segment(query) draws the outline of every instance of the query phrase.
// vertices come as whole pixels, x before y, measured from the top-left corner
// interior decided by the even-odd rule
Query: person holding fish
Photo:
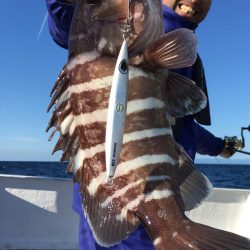
[[[180,143],[193,161],[195,157],[196,152],[203,154],[214,156],[220,155],[227,158],[231,156],[234,152],[224,147],[224,141],[220,138],[214,136],[199,124],[208,125],[211,123],[209,109],[209,105],[204,109],[195,115],[191,115],[180,118],[176,118],[173,127],[174,138]],[[203,21],[209,11],[211,4],[211,0],[163,0],[163,15],[165,34],[180,28],[186,28],[193,31],[197,28],[199,23]],[[59,46],[68,49],[69,33],[70,27],[76,0],[45,0],[47,5],[49,15],[48,17],[49,29],[53,39]],[[84,215],[82,209],[82,199],[79,193],[79,184],[74,184],[74,200],[73,207],[76,212],[80,214],[80,249],[107,249],[98,245],[95,241],[90,228]],[[115,250],[136,249],[154,249],[152,242],[143,226],[139,226],[129,237],[118,244],[109,248]],[[192,80],[207,94],[206,84],[204,72],[200,57],[199,56],[193,66],[179,69],[174,71]],[[101,0],[89,0],[90,3],[95,4]],[[118,6],[120,1],[116,0]]]

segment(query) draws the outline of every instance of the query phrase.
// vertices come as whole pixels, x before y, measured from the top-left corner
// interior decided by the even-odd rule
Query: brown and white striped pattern
[[[140,68],[130,67],[127,111],[122,148],[112,186],[107,184],[105,162],[105,138],[106,124],[110,87],[115,64],[115,59],[101,56],[94,52],[79,55],[76,60],[71,60],[70,64],[65,67],[54,87],[52,93],[54,93],[50,107],[56,102],[56,108],[53,113],[48,129],[53,126],[62,133],[53,151],[64,150],[62,161],[69,160],[68,170],[74,171],[74,179],[81,183],[81,191],[83,195],[83,204],[90,225],[100,244],[108,246],[110,242],[126,237],[139,223],[138,218],[131,212],[136,212],[142,204],[150,204],[155,201],[167,200],[172,197],[176,197],[176,201],[182,209],[188,204],[187,208],[192,208],[197,202],[196,196],[191,195],[198,185],[200,189],[198,193],[198,203],[206,195],[207,189],[202,187],[199,175],[191,174],[194,166],[190,164],[188,169],[182,167],[188,160],[173,139],[171,128],[166,118],[165,89],[165,80],[166,75],[164,71],[152,73]],[[115,232],[110,232],[110,222],[119,231],[119,238]],[[104,216],[107,221],[101,224],[103,229],[97,230]]]
[[[184,215],[184,210],[191,209],[209,194],[209,185],[207,179],[203,175],[196,171],[190,160],[179,146],[175,143],[166,115],[165,97],[166,87],[165,83],[167,75],[165,71],[151,72],[138,67],[130,67],[127,113],[122,149],[112,186],[106,182],[105,163],[105,135],[108,103],[111,83],[115,65],[115,58],[100,55],[95,49],[99,47],[102,51],[111,46],[111,56],[116,55],[115,51],[120,45],[121,34],[117,31],[116,38],[105,36],[105,25],[93,21],[90,5],[87,0],[77,0],[75,12],[71,26],[69,41],[69,62],[63,69],[51,92],[52,98],[48,110],[56,103],[47,131],[52,127],[56,127],[51,136],[58,130],[61,135],[53,151],[63,150],[62,161],[69,160],[68,170],[74,170],[74,180],[80,183],[80,190],[83,196],[83,203],[84,211],[96,240],[100,245],[108,247],[117,243],[126,237],[142,222],[149,231],[156,249],[161,250],[168,244],[169,249],[184,249],[193,247],[192,241],[186,240],[193,236],[184,231],[188,223],[196,230],[195,236],[198,242],[201,237],[201,245],[208,242],[206,235],[210,235],[209,230],[188,222]],[[149,19],[145,24],[146,30],[141,35],[144,39],[139,40],[133,51],[138,51],[144,46],[146,47],[161,35],[162,30],[157,31],[157,27],[161,27],[162,18],[161,1],[157,0],[145,1],[145,9]],[[176,44],[176,48],[183,49],[188,53],[181,53],[181,57],[176,61],[179,53],[169,46],[166,37],[162,39],[168,49],[161,53],[163,64],[168,66],[177,67],[190,53],[189,49],[185,50],[186,41],[180,37],[183,43]],[[147,59],[150,66],[155,49],[151,47],[152,51],[148,49]],[[101,8],[104,2],[110,7],[117,2],[106,0],[101,4],[93,7]],[[104,39],[99,39],[99,44],[96,44],[99,29],[104,35]],[[179,229],[187,235],[179,237],[173,237]],[[215,246],[220,233],[215,232]],[[118,24],[109,24],[109,31]],[[136,1],[132,1],[134,5],[143,3]],[[156,32],[152,37],[152,30]],[[232,236],[225,236],[226,240]],[[211,249],[202,247],[198,249]]]
[[[69,86],[61,96],[57,102],[60,104],[70,100],[71,109],[60,123],[60,130],[63,135],[71,136],[76,133],[79,146],[77,151],[71,156],[72,160],[70,163],[73,167],[74,172],[80,174],[80,180],[84,179],[84,184],[90,195],[94,197],[98,196],[98,190],[106,187],[108,190],[107,196],[103,195],[104,199],[99,201],[103,208],[112,203],[113,199],[117,201],[119,198],[122,205],[117,213],[118,218],[119,216],[123,217],[128,209],[133,209],[143,200],[147,200],[148,197],[160,199],[161,195],[172,194],[168,187],[159,191],[158,195],[155,195],[157,191],[151,190],[147,195],[142,192],[147,183],[153,183],[171,181],[171,175],[169,171],[175,165],[177,160],[175,155],[171,151],[172,134],[170,127],[166,122],[165,117],[166,112],[163,91],[163,86],[154,74],[146,72],[140,68],[130,67],[130,74],[127,113],[123,143],[120,159],[115,176],[113,189],[107,186],[106,182],[104,153],[105,137],[105,128],[110,87],[115,61],[112,59],[99,57],[93,52],[86,55],[81,55],[66,67],[67,77],[70,83]],[[138,186],[141,193],[138,197],[134,195],[134,191]],[[157,168],[161,169],[161,174],[155,176],[154,171]],[[136,179],[137,173],[143,173],[141,179]],[[126,197],[127,202],[121,201]],[[120,181],[122,185],[115,185]],[[87,178],[84,174],[88,171]],[[166,148],[170,149],[167,154]],[[121,182],[124,177],[126,181]]]
[[[117,219],[124,220],[126,217],[126,211],[133,209],[143,200],[147,200],[148,197],[160,199],[162,194],[164,198],[167,194],[172,196],[172,192],[167,189],[159,191],[157,196],[154,189],[147,195],[143,194],[143,189],[148,182],[162,182],[171,179],[169,175],[163,174],[150,179],[150,172],[154,170],[158,165],[163,165],[173,167],[176,163],[174,157],[166,153],[167,142],[160,147],[163,141],[168,141],[172,135],[171,130],[167,125],[164,120],[159,120],[157,125],[155,119],[151,120],[147,114],[158,114],[159,118],[163,117],[165,113],[165,106],[164,99],[162,95],[162,87],[155,76],[137,68],[130,68],[130,77],[126,121],[122,152],[115,176],[114,181],[120,180],[125,176],[130,176],[137,175],[137,168],[141,172],[145,172],[144,176],[141,180],[129,181],[120,185],[114,185],[113,191],[107,186],[104,159],[104,135],[108,103],[109,98],[110,84],[113,76],[109,74],[100,76],[96,75],[97,78],[84,82],[80,81],[79,84],[71,85],[70,89],[74,95],[78,95],[82,103],[82,112],[76,112],[74,118],[77,128],[85,133],[88,141],[92,142],[91,146],[87,145],[80,147],[75,158],[74,171],[80,171],[85,169],[84,162],[94,168],[92,175],[88,180],[85,180],[86,187],[90,195],[94,197],[98,196],[98,190],[107,187],[108,193],[105,199],[101,203],[101,207],[106,207],[114,202],[118,202],[121,206],[117,214]],[[95,133],[91,132],[93,126],[100,130]],[[102,140],[96,139],[98,134],[102,134]],[[137,189],[139,190],[138,195],[134,195]],[[113,64],[112,60],[108,63]],[[95,145],[94,141],[98,142]],[[86,167],[89,171],[90,168]]]

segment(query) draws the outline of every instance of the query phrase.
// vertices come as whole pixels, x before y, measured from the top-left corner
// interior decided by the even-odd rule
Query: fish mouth
[[[117,22],[121,22],[124,23],[128,22],[128,16],[127,12],[122,12],[124,13],[119,13],[119,14],[116,19]]]
[[[127,0],[119,0],[121,1],[115,0],[111,0],[107,1],[107,0],[101,4],[93,5],[93,19],[97,20],[101,20],[115,22],[125,22],[128,20],[129,6],[129,5]]]
[[[129,21],[131,25],[132,33],[137,36],[139,35],[144,28],[145,24],[147,21],[148,16],[147,9],[146,11],[144,4],[138,1],[130,4],[129,15]]]

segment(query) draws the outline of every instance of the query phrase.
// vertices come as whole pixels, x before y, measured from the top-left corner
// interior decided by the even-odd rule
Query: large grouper
[[[196,169],[192,162],[181,146],[175,142],[171,128],[171,118],[195,113],[206,106],[206,98],[200,89],[190,80],[184,77],[170,72],[169,69],[181,68],[192,65],[196,58],[196,39],[192,31],[180,29],[164,35],[162,12],[162,4],[160,0],[77,0],[70,30],[68,63],[64,66],[51,93],[52,99],[48,110],[56,103],[47,131],[54,126],[53,135],[56,131],[60,131],[60,137],[53,151],[63,150],[62,161],[69,161],[68,170],[74,171],[74,181],[79,182],[84,212],[97,242],[101,245],[107,247],[118,243],[125,238],[142,223],[148,232],[157,250],[206,249],[250,249],[250,241],[243,237],[193,222],[185,216],[185,212],[199,205],[210,193],[211,185],[208,179]],[[128,44],[128,67],[129,77],[127,99],[127,110],[121,150],[112,182],[107,181],[105,158],[105,139],[108,107],[111,85],[118,54],[125,39]]]

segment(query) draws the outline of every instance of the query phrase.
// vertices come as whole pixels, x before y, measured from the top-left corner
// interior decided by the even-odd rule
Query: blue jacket
[[[186,116],[178,121],[181,128],[174,134],[177,141],[182,145],[193,160],[194,160],[196,152],[202,154],[214,156],[218,155],[222,152],[224,145],[222,138],[217,138],[197,123],[194,120],[193,116]],[[45,0],[49,14],[48,17],[49,30],[53,39],[57,44],[66,49],[68,48],[68,37],[71,20],[73,15],[74,7],[73,5],[64,3],[58,0]],[[107,249],[99,246],[95,242],[88,224],[83,214],[81,203],[81,196],[79,192],[79,184],[74,184],[74,195],[73,208],[80,216],[79,241],[81,250],[95,250]],[[139,226],[139,228],[119,244],[108,249],[116,250],[149,250],[154,248],[148,235],[142,226]],[[166,6],[163,6],[164,27],[166,32],[174,30],[178,28],[186,28],[194,30],[197,26],[189,22],[178,15]],[[187,67],[189,68],[180,69],[175,72],[177,72],[192,79],[193,67]]]

